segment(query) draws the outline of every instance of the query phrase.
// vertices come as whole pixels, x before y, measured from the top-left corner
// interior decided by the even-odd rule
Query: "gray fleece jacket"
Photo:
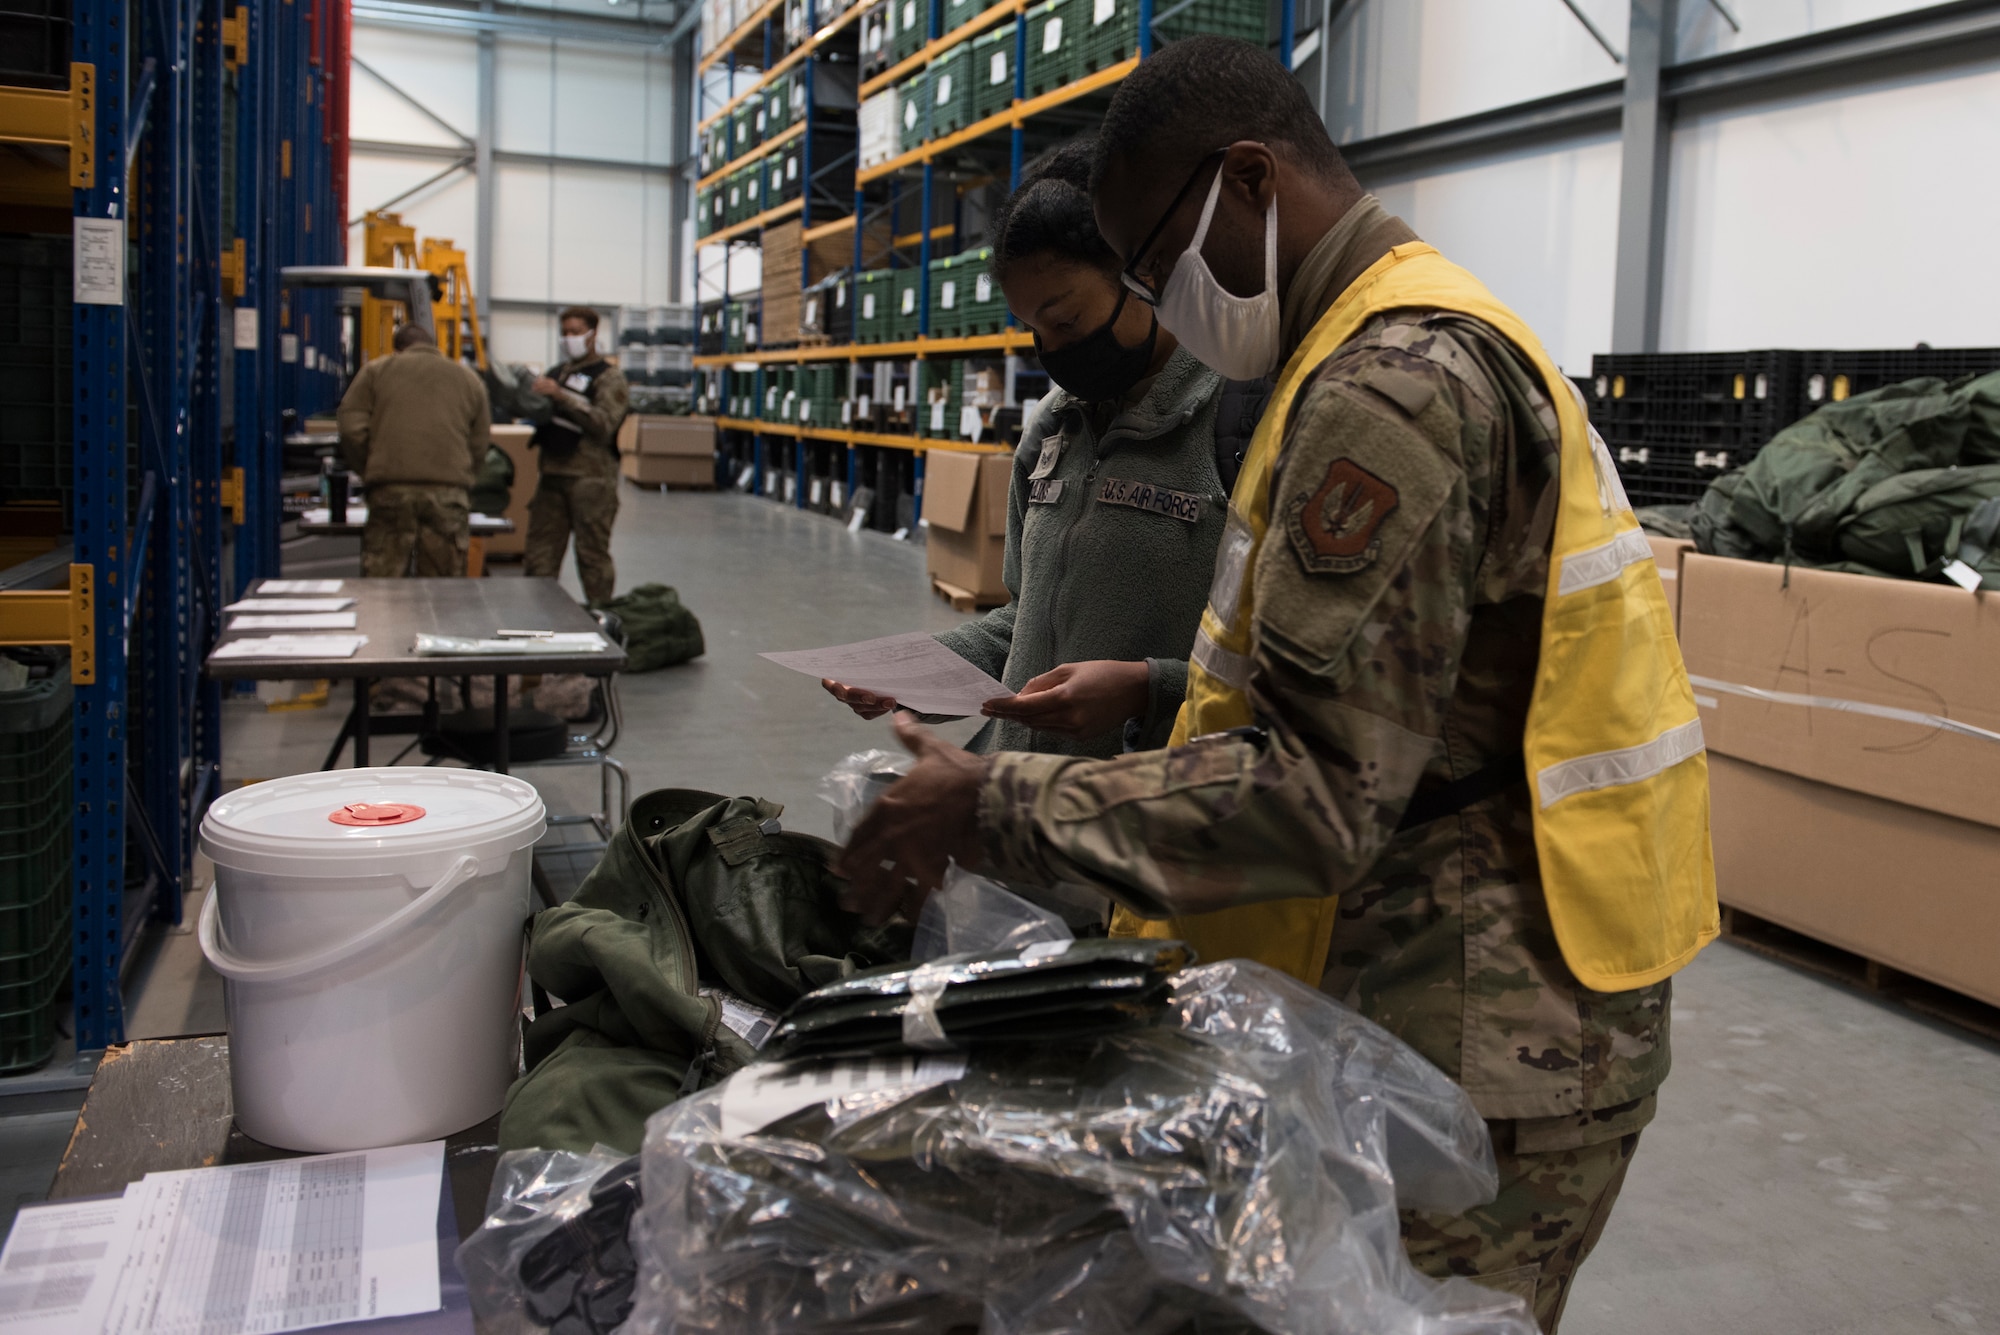
[[[1149,662],[1150,705],[1138,723],[1140,747],[1164,746],[1185,693],[1187,662],[1206,600],[1228,501],[1213,457],[1217,404],[1223,380],[1185,351],[1177,349],[1137,402],[1101,426],[1089,406],[1065,392],[1054,391],[1027,422],[1014,460],[1003,578],[1013,597],[1007,605],[936,636],[942,643],[1018,692],[1025,683],[1061,664],[1102,659]],[[1013,721],[991,719],[968,745],[973,752],[1026,751],[1104,758],[1125,749],[1121,733],[1080,740],[1041,733]]]

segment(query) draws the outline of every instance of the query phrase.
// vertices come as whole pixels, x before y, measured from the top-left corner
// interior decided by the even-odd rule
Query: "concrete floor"
[[[2000,1048],[1724,944],[1712,947],[1676,980],[1676,1067],[1599,1250],[1581,1275],[1565,1324],[1566,1335],[1678,1335],[1699,1331],[1824,1335],[2000,1331],[2000,1226]],[[622,588],[651,580],[675,585],[704,623],[709,653],[692,665],[622,680],[627,730],[617,752],[633,772],[634,792],[679,785],[779,799],[790,827],[830,836],[830,810],[814,793],[820,774],[847,752],[890,743],[885,723],[863,723],[825,697],[814,682],[758,659],[755,654],[946,626],[960,619],[928,592],[919,548],[739,496],[626,491],[614,541]],[[346,703],[337,690],[332,707],[271,713],[255,698],[231,700],[225,732],[225,780],[259,778],[317,768]],[[220,1029],[220,985],[184,932],[150,942],[146,978],[132,1005],[135,1036]],[[0,1120],[0,1212],[47,1180],[67,1132],[63,1117]],[[584,810],[591,791],[579,771],[532,772],[554,810]],[[351,558],[324,548],[301,550],[298,574],[337,575]],[[947,730],[961,741],[975,725]]]

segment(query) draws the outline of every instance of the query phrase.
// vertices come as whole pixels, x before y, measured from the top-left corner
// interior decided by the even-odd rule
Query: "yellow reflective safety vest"
[[[1709,824],[1707,767],[1696,709],[1657,569],[1601,440],[1590,426],[1578,395],[1525,324],[1472,276],[1424,243],[1399,245],[1368,269],[1325,313],[1284,368],[1235,486],[1219,569],[1241,571],[1238,588],[1213,590],[1190,662],[1187,695],[1170,744],[1254,723],[1246,694],[1255,607],[1251,579],[1270,515],[1270,477],[1292,401],[1314,370],[1375,316],[1398,308],[1463,313],[1497,330],[1536,366],[1560,422],[1560,486],[1537,674],[1523,738],[1541,880],[1562,956],[1583,986],[1619,992],[1665,979],[1689,961],[1719,930]],[[1323,973],[1337,914],[1337,896],[1265,902],[1149,923],[1121,910],[1113,932],[1183,939],[1207,959],[1254,958],[1317,987]]]

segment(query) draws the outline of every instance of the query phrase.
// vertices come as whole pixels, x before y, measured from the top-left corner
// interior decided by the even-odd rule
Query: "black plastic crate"
[[[68,89],[71,48],[70,0],[0,0],[0,84],[58,90]]]
[[[1648,506],[1687,504],[1698,501],[1711,483],[1740,461],[1724,452],[1700,451],[1683,451],[1671,446],[1642,447],[1643,461],[1638,457],[1620,465],[1619,471],[1630,502],[1636,509]],[[1726,462],[1718,463],[1718,456],[1726,457]]]
[[[1826,350],[1804,353],[1803,394],[1807,412],[1826,402],[1836,402],[1892,384],[1921,377],[1936,377],[1948,380],[2000,370],[2000,348],[1967,348],[1945,349],[1919,347],[1893,350]]]

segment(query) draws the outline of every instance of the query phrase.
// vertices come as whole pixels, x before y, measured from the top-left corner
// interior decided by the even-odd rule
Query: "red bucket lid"
[[[328,819],[335,824],[357,827],[380,827],[404,824],[423,818],[426,813],[424,807],[402,803],[376,803],[359,802],[347,804],[329,813]]]

